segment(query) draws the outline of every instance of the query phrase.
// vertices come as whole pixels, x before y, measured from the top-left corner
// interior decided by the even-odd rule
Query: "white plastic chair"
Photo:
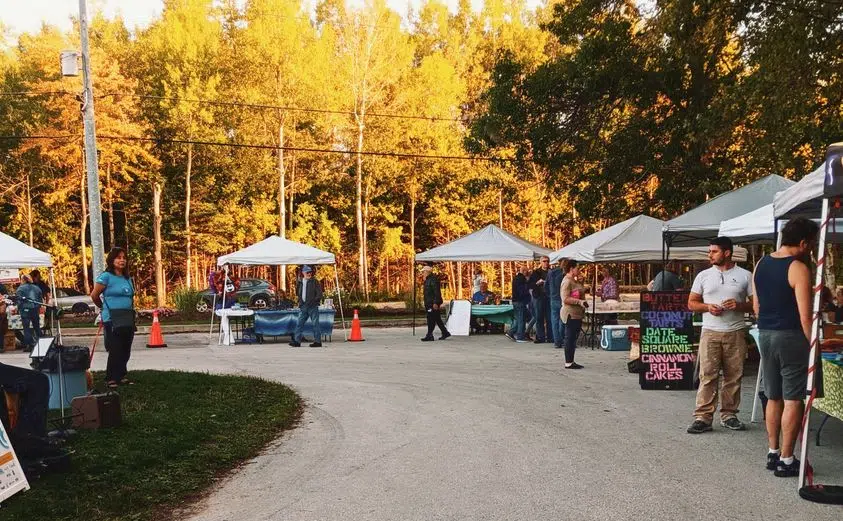
[[[759,364],[755,390],[753,396],[753,406],[750,419],[751,423],[755,423],[757,410],[760,400],[758,396],[760,388],[762,377],[763,359],[761,355],[760,344],[760,335],[759,330],[755,325],[749,329],[749,333],[755,341],[759,356]]]

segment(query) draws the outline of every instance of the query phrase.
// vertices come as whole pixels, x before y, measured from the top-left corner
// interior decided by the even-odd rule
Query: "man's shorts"
[[[801,330],[759,330],[759,340],[765,393],[768,399],[779,400],[805,400],[807,387],[808,365],[810,354],[810,346],[808,341]]]

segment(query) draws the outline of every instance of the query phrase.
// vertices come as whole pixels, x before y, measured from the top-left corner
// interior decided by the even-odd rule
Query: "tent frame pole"
[[[334,263],[335,273],[335,280],[337,291],[337,295],[339,303],[339,307],[341,316],[341,321],[342,323],[345,340],[348,341],[348,334],[344,317],[344,312],[342,302],[341,292],[341,288],[339,283],[338,272],[338,268],[336,263]]]
[[[411,273],[413,284],[413,298],[411,306],[412,308],[412,335],[415,336],[416,332],[416,322],[417,282],[416,278],[415,269],[416,261],[414,255],[413,262],[411,265]]]

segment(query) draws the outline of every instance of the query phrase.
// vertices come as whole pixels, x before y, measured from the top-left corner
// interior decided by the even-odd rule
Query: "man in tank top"
[[[810,253],[816,241],[818,224],[803,218],[796,218],[786,223],[781,233],[781,247],[773,253],[762,258],[756,266],[754,277],[755,311],[758,318],[759,338],[765,393],[768,399],[766,410],[766,424],[769,445],[766,468],[773,471],[777,477],[790,477],[799,475],[799,461],[794,457],[793,450],[801,427],[803,400],[806,396],[812,319],[812,286],[809,266]]]
[[[699,273],[693,283],[688,302],[689,310],[702,314],[703,323],[699,349],[700,385],[697,395],[693,423],[687,429],[687,433],[696,434],[711,431],[714,413],[717,406],[721,370],[723,375],[720,393],[720,425],[734,431],[744,430],[746,426],[737,418],[740,402],[741,381],[747,352],[745,314],[752,311],[752,303],[747,301],[752,297],[752,277],[750,272],[736,265],[732,259],[733,245],[729,237],[719,237],[711,240],[708,255],[712,267]]]

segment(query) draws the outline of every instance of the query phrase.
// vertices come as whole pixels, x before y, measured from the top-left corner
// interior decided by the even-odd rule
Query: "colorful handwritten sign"
[[[692,312],[687,307],[689,292],[645,292],[641,294],[640,309],[641,326],[640,347],[640,360],[644,368],[639,374],[639,382],[642,389],[650,390],[657,389],[693,389],[696,355],[692,349],[694,333]]]
[[[0,423],[0,503],[18,492],[29,489],[28,483],[10,442],[9,438],[2,423]]]

